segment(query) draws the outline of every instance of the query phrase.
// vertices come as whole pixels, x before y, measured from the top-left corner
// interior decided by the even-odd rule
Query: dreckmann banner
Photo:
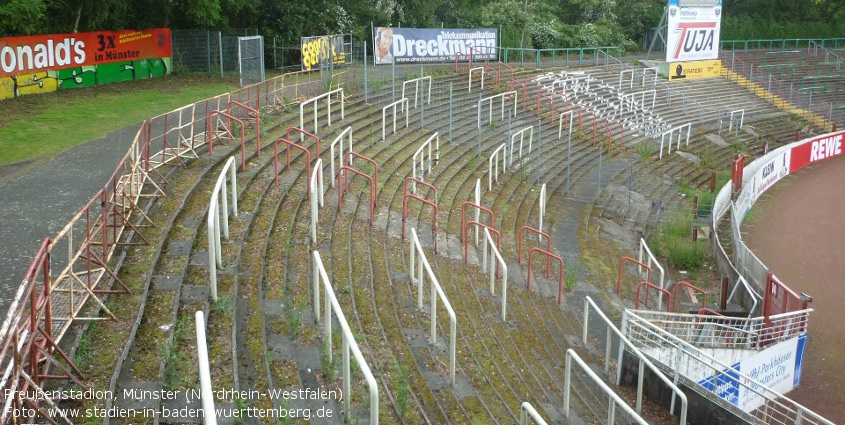
[[[458,52],[467,55],[473,54],[474,60],[483,59],[478,56],[484,56],[488,59],[494,59],[498,56],[496,51],[498,36],[498,30],[494,28],[490,29],[426,29],[408,28],[374,27],[374,61],[375,65],[392,63],[401,64],[443,62],[454,61]]]
[[[705,60],[718,58],[718,54],[720,34],[720,25],[722,8],[720,0],[714,1],[714,5],[709,7],[686,7],[683,0],[670,0],[668,7],[668,20],[666,61],[671,62]]]

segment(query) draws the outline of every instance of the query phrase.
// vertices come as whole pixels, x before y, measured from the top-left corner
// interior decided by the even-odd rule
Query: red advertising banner
[[[157,58],[171,57],[171,35],[168,27],[143,30],[103,31],[71,34],[55,34],[0,38],[0,77],[7,77],[44,71],[96,65],[105,63]]]
[[[829,133],[809,140],[791,149],[790,173],[797,171],[808,165],[827,159],[840,156],[843,154],[842,144],[845,131],[833,133]]]

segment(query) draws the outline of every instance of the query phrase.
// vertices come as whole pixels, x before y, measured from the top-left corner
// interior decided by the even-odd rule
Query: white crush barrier
[[[338,154],[339,166],[341,167],[345,166],[343,148],[343,140],[346,139],[348,144],[347,148],[347,152],[352,152],[353,147],[352,136],[352,127],[350,126],[337,136],[330,146],[330,167],[331,173],[330,178],[332,187],[335,187],[335,180],[337,175],[335,171],[335,148],[338,144]],[[351,156],[350,158],[350,164],[352,161]]]
[[[317,234],[316,229],[319,217],[319,208],[324,206],[324,199],[323,166],[322,159],[318,158],[311,175],[310,184],[310,191],[312,195],[310,198],[311,214],[311,243],[315,245],[317,244]],[[317,194],[319,194],[319,207],[318,205],[318,198]]]
[[[402,87],[402,98],[406,98],[405,92],[406,90],[406,86],[413,83],[414,85],[414,108],[417,108],[418,98],[421,98],[420,103],[426,103],[430,104],[431,98],[432,76],[425,76],[409,80],[403,82]],[[427,101],[426,102],[425,89],[425,81],[428,81]]]
[[[449,349],[450,353],[449,376],[450,385],[455,385],[456,357],[456,316],[438,280],[433,272],[421,246],[415,228],[411,228],[410,253],[410,274],[411,282],[417,284],[418,298],[418,308],[423,309],[423,303],[424,269],[427,274],[431,283],[430,296],[430,308],[429,313],[431,320],[431,334],[429,342],[433,345],[437,343],[437,300],[439,296],[450,317],[450,336]]]
[[[364,376],[369,388],[370,414],[370,424],[379,425],[379,392],[376,380],[361,352],[354,335],[351,330],[336,297],[331,283],[320,257],[319,251],[313,251],[313,274],[312,278],[315,302],[314,307],[315,313],[318,323],[320,319],[319,290],[319,282],[322,281],[325,293],[325,344],[327,344],[329,364],[332,364],[332,313],[333,311],[342,330],[342,353],[343,393],[344,411],[347,415],[347,422],[351,411],[351,384],[350,351],[354,357],[360,370]]]
[[[490,156],[488,162],[488,191],[492,191],[492,183],[494,179],[498,183],[499,167],[499,156],[501,156],[502,172],[507,171],[507,149],[506,144],[502,143]]]
[[[424,175],[427,173],[431,173],[432,157],[432,141],[436,142],[434,150],[435,155],[433,160],[435,164],[439,162],[439,132],[436,132],[426,140],[417,150],[413,155],[412,168],[412,175],[415,179],[424,180]],[[416,182],[412,182],[413,193],[416,193]],[[427,146],[428,156],[426,157],[426,148]]]
[[[505,114],[505,108],[504,108],[507,96],[513,96],[514,101],[513,110],[513,116],[516,117],[517,111],[517,98],[518,96],[516,91],[510,91],[480,99],[477,104],[477,129],[481,128],[481,114],[483,103],[489,101],[490,105],[489,110],[489,118],[488,122],[492,123],[492,119],[493,101],[499,97],[501,100],[501,119],[504,120]]]
[[[209,361],[206,337],[205,322],[203,311],[200,310],[195,312],[195,321],[197,348],[197,358],[199,373],[200,387],[202,399],[203,419],[204,425],[217,425],[217,419],[211,382]]]
[[[386,141],[386,130],[385,132],[387,110],[392,108],[393,116],[393,133],[397,132],[396,131],[396,120],[397,114],[396,110],[397,106],[401,106],[401,111],[405,112],[405,128],[408,128],[409,118],[408,112],[409,108],[408,104],[409,100],[406,98],[402,98],[382,108],[382,142]]]
[[[237,198],[237,182],[235,170],[235,157],[230,157],[225,164],[219,176],[212,192],[208,211],[207,224],[209,267],[209,281],[210,295],[213,301],[217,301],[217,267],[223,267],[222,259],[221,228],[224,237],[228,240],[229,195],[227,191],[231,190],[232,215],[236,218],[238,217]],[[226,181],[227,176],[232,189],[227,189]],[[222,201],[222,207],[218,204]]]
[[[318,129],[317,113],[318,107],[317,101],[323,98],[327,98],[328,118],[328,125],[331,126],[331,103],[332,95],[338,93],[340,94],[341,108],[341,120],[344,120],[345,103],[344,88],[338,88],[307,100],[300,104],[300,124],[299,128],[305,130],[304,121],[304,107],[310,103],[314,103],[314,133],[317,133]],[[304,140],[304,134],[301,134],[300,141]]]

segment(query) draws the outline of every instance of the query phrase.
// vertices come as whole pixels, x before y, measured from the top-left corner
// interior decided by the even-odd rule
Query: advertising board
[[[782,394],[789,392],[800,384],[801,373],[804,351],[806,345],[807,333],[798,336],[771,346],[760,352],[733,365],[716,376],[710,376],[698,381],[699,384],[746,412],[752,412],[765,403],[765,397],[757,392],[763,392],[762,388],[750,381],[752,379],[764,385],[769,389]]]
[[[67,34],[55,34],[0,38],[0,78],[41,72],[98,65],[107,63],[171,57],[171,35],[168,27],[143,30],[103,31]]]
[[[711,78],[720,76],[721,68],[721,60],[701,60],[703,61],[685,62],[677,62],[669,65],[669,81],[676,81],[703,78]]]
[[[301,37],[301,62],[303,71],[319,70],[322,66],[335,65],[343,65],[347,64],[347,53],[345,48],[343,35],[330,35],[326,36]]]
[[[668,9],[667,47],[666,62],[692,61],[718,58],[721,14],[722,10],[721,0],[714,1],[710,7],[693,7],[685,6],[683,2],[678,0],[669,0]]]
[[[454,61],[458,54],[472,55],[474,60],[485,59],[496,60],[497,53],[498,30],[494,28],[482,29],[430,29],[408,28],[375,27],[373,36],[374,42],[374,61],[375,65],[392,63],[399,64],[430,63]]]
[[[845,131],[842,131],[834,133],[830,133],[810,139],[791,148],[791,155],[790,172],[795,172],[807,166],[826,159],[837,157],[842,155],[842,144]]]

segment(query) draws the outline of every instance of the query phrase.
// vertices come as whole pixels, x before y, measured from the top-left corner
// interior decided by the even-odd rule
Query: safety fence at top
[[[805,308],[810,299],[808,295],[796,293],[790,290],[773,275],[771,268],[763,263],[748,247],[743,240],[740,228],[744,218],[756,200],[768,189],[783,178],[807,166],[831,158],[842,156],[842,142],[845,132],[841,131],[809,138],[780,147],[757,159],[744,167],[735,167],[735,172],[740,174],[732,181],[727,183],[716,196],[711,223],[714,230],[715,254],[717,265],[721,273],[739,284],[741,276],[746,280],[759,298],[764,299],[762,310],[770,314],[784,313]],[[728,235],[720,235],[723,222],[728,219],[730,214]],[[722,240],[729,240],[732,244],[732,256],[728,256]],[[746,299],[743,303],[746,307],[753,301]]]
[[[740,51],[765,50],[779,49],[784,50],[790,48],[812,48],[816,47],[837,49],[845,47],[845,38],[806,39],[796,38],[798,39],[767,39],[745,40],[720,40],[720,50]]]
[[[144,200],[164,195],[164,187],[168,184],[166,166],[184,167],[187,160],[201,156],[200,149],[212,139],[207,132],[230,131],[218,122],[209,122],[208,117],[214,112],[226,111],[245,119],[258,119],[255,114],[267,114],[289,109],[290,105],[322,92],[324,85],[312,73],[294,72],[188,105],[151,118],[141,123],[128,149],[107,181],[54,237],[45,239],[17,292],[0,330],[3,347],[0,353],[0,389],[4,406],[29,407],[44,418],[49,417],[42,408],[53,404],[52,400],[38,396],[34,389],[50,378],[73,379],[84,388],[79,379],[80,374],[57,346],[72,324],[82,321],[116,320],[116,316],[104,301],[106,294],[127,294],[132,292],[118,277],[119,260],[114,256],[121,250],[134,245],[152,244],[145,236],[145,228],[154,224],[146,212]],[[343,72],[332,76],[332,84],[345,85],[351,77]],[[13,410],[5,409],[0,414],[0,424],[12,419]],[[44,269],[41,279],[33,270]],[[46,372],[59,367],[62,373]],[[230,109],[234,103],[244,107]]]

